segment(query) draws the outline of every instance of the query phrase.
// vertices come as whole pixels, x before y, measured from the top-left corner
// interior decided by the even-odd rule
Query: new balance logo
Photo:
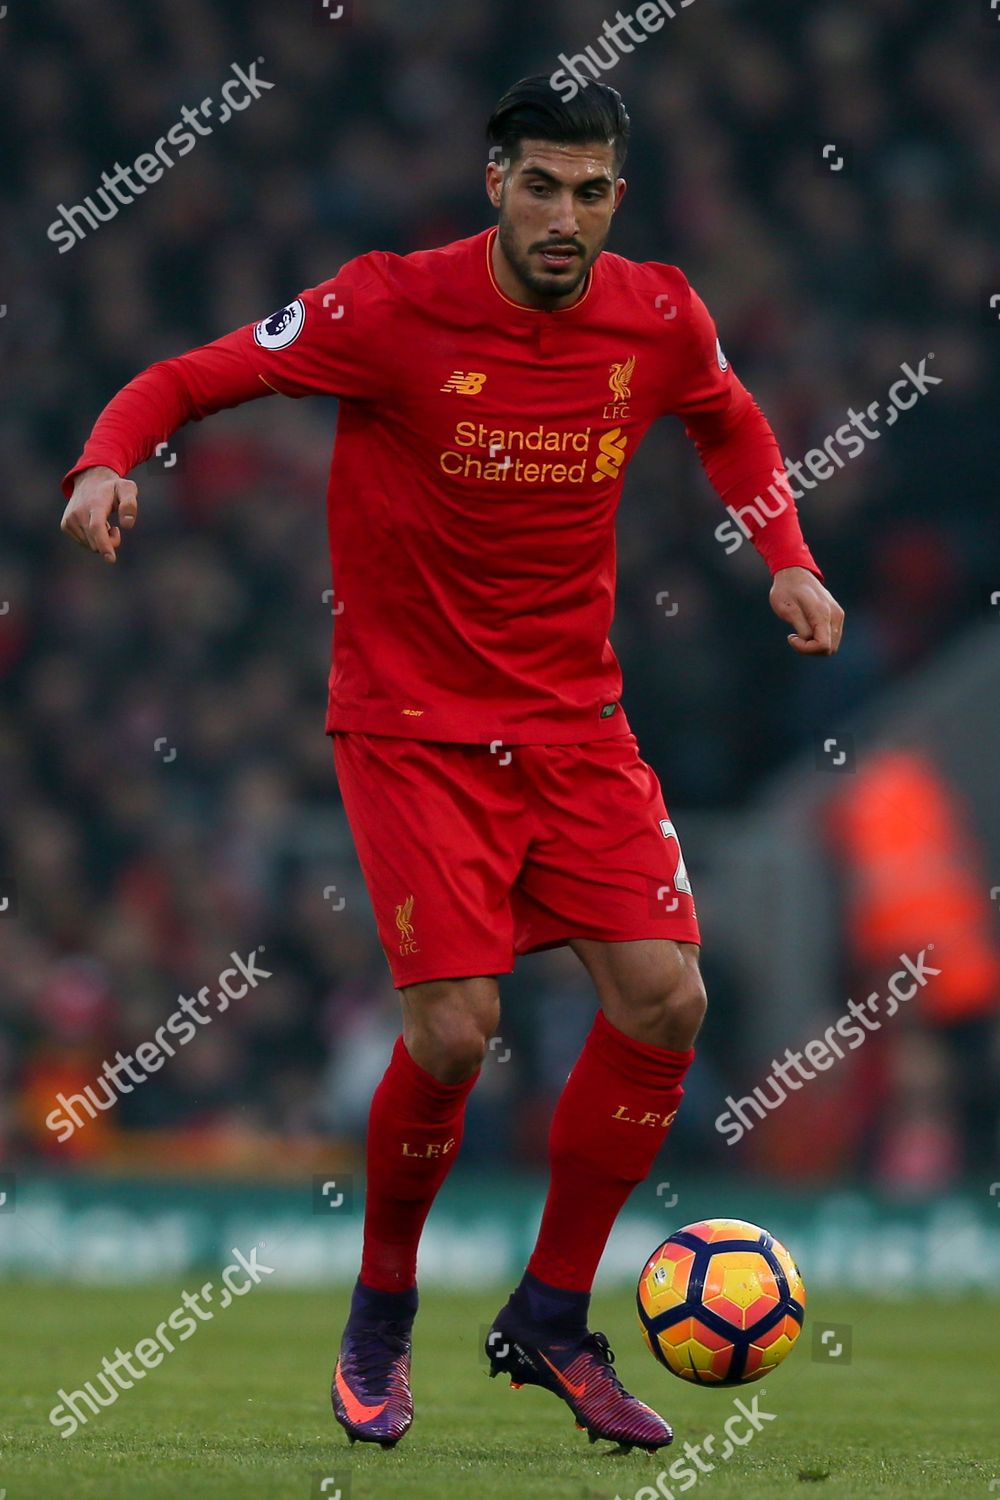
[[[481,393],[488,377],[485,373],[455,371],[441,388],[441,392],[453,392],[464,395],[476,395]]]

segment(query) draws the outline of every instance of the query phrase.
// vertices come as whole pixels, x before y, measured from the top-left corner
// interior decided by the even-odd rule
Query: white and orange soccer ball
[[[710,1219],[691,1224],[677,1231],[655,1250],[644,1267],[637,1286],[637,1309],[644,1340],[655,1358],[676,1376],[700,1384],[724,1386],[752,1382],[773,1371],[790,1353],[799,1336],[804,1321],[805,1289],[798,1267],[787,1249],[765,1230],[740,1219]]]

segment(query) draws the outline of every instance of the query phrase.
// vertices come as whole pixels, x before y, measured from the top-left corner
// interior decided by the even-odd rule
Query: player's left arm
[[[671,403],[670,410],[681,417],[712,485],[767,564],[773,577],[769,603],[776,614],[794,629],[788,643],[801,655],[832,655],[840,648],[845,612],[825,586],[824,577],[804,539],[795,502],[775,435],[763,412],[733,372],[722,350],[714,322],[700,297],[691,289],[687,334],[687,357],[683,395]]]
[[[793,626],[793,633],[788,636],[789,644],[802,655],[831,655],[836,653],[841,643],[845,615],[843,609],[824,585],[811,571],[798,565],[777,570],[774,576],[769,598],[771,606],[780,619]]]

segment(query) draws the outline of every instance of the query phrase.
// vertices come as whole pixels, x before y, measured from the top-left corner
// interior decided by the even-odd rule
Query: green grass
[[[348,1443],[331,1416],[326,1392],[346,1296],[255,1290],[203,1327],[130,1391],[66,1440],[47,1421],[59,1386],[71,1390],[93,1376],[103,1355],[131,1348],[178,1304],[178,1287],[99,1290],[10,1283],[0,1286],[0,1389],[3,1405],[0,1489],[11,1500],[71,1495],[74,1500],[254,1500],[310,1500],[323,1476],[335,1476],[344,1500],[454,1500],[493,1495],[519,1500],[630,1500],[677,1456],[681,1444],[720,1432],[737,1394],[749,1399],[759,1386],[741,1392],[694,1389],[659,1370],[641,1345],[628,1295],[595,1296],[592,1324],[608,1332],[625,1384],[669,1417],[677,1432],[675,1447],[656,1458],[638,1453],[615,1457],[577,1432],[568,1410],[547,1393],[486,1380],[478,1336],[506,1293],[496,1289],[475,1296],[425,1292],[418,1327],[414,1380],[417,1415],[412,1433],[392,1452]],[[687,1490],[703,1500],[780,1500],[792,1496],[857,1497],[974,1496],[1000,1495],[998,1303],[879,1304],[812,1299],[809,1320],[853,1325],[853,1363],[813,1362],[809,1326],[786,1366],[763,1381],[762,1409],[778,1414],[750,1444]]]

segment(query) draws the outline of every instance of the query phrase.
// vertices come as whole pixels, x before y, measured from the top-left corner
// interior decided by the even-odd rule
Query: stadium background
[[[146,365],[262,316],[370,247],[405,252],[476,232],[488,223],[481,124],[508,83],[595,42],[610,11],[598,2],[356,0],[349,24],[329,22],[320,3],[15,3],[1,24],[3,450],[8,474],[0,519],[0,1125],[7,1217],[0,1216],[0,1267],[11,1273],[131,1280],[185,1269],[267,1215],[285,1225],[290,1280],[351,1276],[356,1253],[364,1115],[399,1022],[321,733],[331,617],[322,501],[336,403],[271,401],[188,429],[140,473],[140,525],[112,573],[59,535],[59,482],[109,395]],[[932,351],[941,383],[800,505],[805,532],[848,619],[836,660],[800,661],[768,606],[766,568],[749,545],[729,557],[713,532],[724,516],[678,426],[655,429],[630,471],[620,522],[619,649],[629,718],[663,784],[699,897],[711,1007],[686,1105],[661,1168],[636,1196],[603,1271],[627,1281],[661,1231],[706,1212],[742,1212],[786,1233],[815,1277],[863,1279],[889,1245],[900,1284],[924,1284],[943,1215],[966,1236],[968,1277],[996,1284],[1000,849],[995,787],[1000,566],[995,477],[997,226],[999,21],[984,6],[881,0],[857,5],[697,0],[609,73],[634,118],[629,194],[611,248],[681,265],[714,311],[728,356],[769,415],[786,455],[801,458]],[[548,1113],[588,1027],[594,1000],[574,959],[558,952],[528,960],[504,983],[501,1034],[472,1101],[462,1161],[431,1224],[427,1274],[452,1281],[507,1274],[528,1242],[540,1199]],[[939,984],[729,1148],[713,1123],[726,1098],[764,1082],[771,1056],[804,1042],[929,943],[950,954]],[[118,1104],[60,1145],[44,1123],[58,1092],[75,1093],[241,954],[259,949],[274,975]],[[179,117],[257,57],[272,88],[65,256],[45,236],[59,203],[79,204],[115,162],[132,163]]]

